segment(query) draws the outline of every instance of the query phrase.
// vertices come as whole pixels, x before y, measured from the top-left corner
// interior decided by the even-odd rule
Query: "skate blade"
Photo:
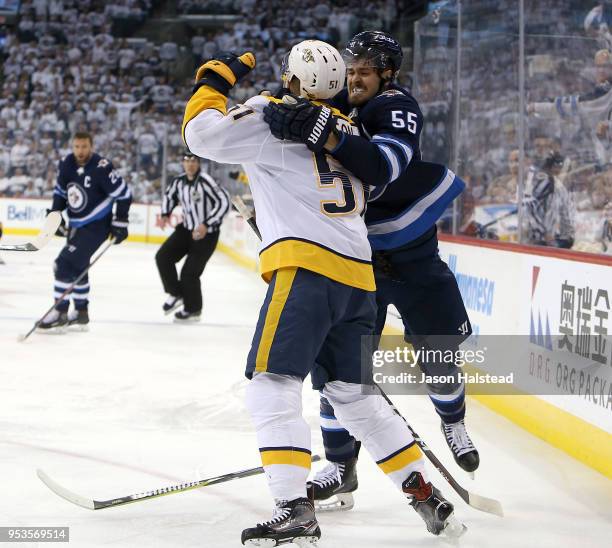
[[[333,496],[328,499],[321,501],[315,501],[315,510],[318,512],[329,512],[348,511],[354,507],[354,498],[352,493],[341,493]]]
[[[259,539],[247,539],[244,544],[245,546],[262,547],[273,547],[290,544],[294,544],[301,547],[317,547],[319,539],[317,537],[307,536],[302,537],[295,537],[292,539],[286,539],[278,541],[274,539],[267,539],[263,538]]]
[[[446,525],[442,532],[442,533],[446,540],[454,544],[454,542],[467,532],[467,527],[462,523],[452,514],[447,520]]]
[[[471,472],[466,472],[467,476],[473,481],[475,480],[475,472],[473,471]]]
[[[36,328],[36,333],[48,335],[65,335],[67,332],[67,326],[63,325],[65,326],[61,326],[45,329],[40,327]]]
[[[89,330],[89,326],[88,324],[82,325],[84,324],[76,324],[68,326],[68,330],[71,332],[88,332]]]
[[[192,324],[197,323],[201,321],[201,320],[200,316],[196,318],[182,319],[174,318],[173,323],[180,324]]]

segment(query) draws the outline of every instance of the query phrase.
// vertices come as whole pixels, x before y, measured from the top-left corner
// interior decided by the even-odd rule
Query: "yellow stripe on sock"
[[[297,272],[297,268],[287,268],[277,270],[274,289],[268,308],[264,325],[258,347],[255,371],[260,372],[264,372],[267,370],[269,355],[279,322],[281,314],[283,310],[291,289],[292,284]]]
[[[303,451],[285,450],[266,450],[260,452],[262,462],[263,466],[276,465],[290,465],[299,466],[308,469],[311,467],[311,454]]]
[[[377,462],[378,465],[386,475],[399,470],[422,458],[422,452],[415,442],[398,453],[387,458]]]

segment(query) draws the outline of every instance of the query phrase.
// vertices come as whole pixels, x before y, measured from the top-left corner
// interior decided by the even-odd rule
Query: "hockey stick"
[[[111,238],[108,243],[89,265],[77,278],[70,286],[66,288],[62,294],[48,310],[38,319],[30,330],[25,335],[21,335],[18,337],[18,341],[23,342],[35,331],[43,319],[62,301],[65,296],[71,292],[75,285],[77,285],[88,272],[91,268],[114,243],[115,239]]]
[[[442,476],[447,482],[464,501],[468,505],[478,510],[503,517],[503,509],[499,501],[471,493],[463,487],[457,482],[427,445],[414,430],[408,422],[385,393],[380,386],[376,385],[383,397],[397,415],[404,421],[419,447]],[[250,220],[255,223],[253,216],[247,208],[245,220]]]
[[[60,211],[51,211],[47,216],[43,225],[39,233],[33,241],[24,244],[10,245],[0,245],[0,250],[13,251],[37,251],[46,246],[59,227],[62,219]]]
[[[396,407],[379,385],[376,385],[383,397],[393,410],[405,423],[409,429],[417,444],[440,474],[462,499],[465,503],[474,508],[481,511],[503,517],[503,509],[500,502],[496,500],[472,493],[460,485],[448,471],[433,452],[420,437]]]
[[[209,486],[265,473],[263,467],[256,467],[196,481],[182,483],[136,494],[123,496],[117,498],[106,500],[96,500],[84,497],[68,490],[53,480],[43,471],[38,468],[37,473],[40,480],[52,491],[57,495],[74,504],[90,510],[97,510],[120,506],[173,494],[180,493]],[[321,457],[317,455],[312,455],[312,463],[321,460]]]
[[[246,221],[253,230],[259,239],[261,240],[262,238],[256,223],[252,210],[248,208],[240,196],[234,196],[231,201],[234,206],[238,212]]]

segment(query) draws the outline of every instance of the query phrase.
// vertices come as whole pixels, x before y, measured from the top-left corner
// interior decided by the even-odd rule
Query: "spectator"
[[[157,138],[151,126],[151,124],[147,123],[144,130],[140,135],[138,139],[138,152],[140,156],[140,165],[145,169],[152,165],[157,164],[157,157],[159,145]]]
[[[575,239],[575,208],[572,197],[559,177],[563,163],[563,158],[559,152],[559,142],[545,135],[537,136],[534,142],[534,167],[528,173],[524,197],[524,206],[526,225],[526,239],[528,243],[565,248],[569,249],[573,246]]]

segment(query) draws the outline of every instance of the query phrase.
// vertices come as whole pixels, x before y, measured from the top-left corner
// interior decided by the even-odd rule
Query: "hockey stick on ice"
[[[24,341],[34,332],[41,322],[63,299],[67,295],[71,292],[75,285],[79,283],[92,267],[111,246],[115,242],[114,238],[111,238],[107,244],[97,256],[93,259],[89,265],[70,286],[66,288],[62,294],[48,310],[38,319],[30,330],[24,335],[20,335],[18,339],[20,342]]]
[[[503,517],[503,509],[499,501],[478,495],[470,492],[460,485],[448,471],[427,445],[414,430],[408,422],[385,393],[380,386],[376,385],[387,402],[395,412],[406,424],[413,436],[417,444],[433,465],[447,482],[464,501],[468,505],[478,510]],[[247,210],[246,215],[242,215],[247,221],[250,219],[256,227],[255,221],[251,212]],[[256,232],[260,238],[258,229]],[[254,226],[249,222],[252,227]]]
[[[52,491],[59,496],[74,504],[90,510],[97,510],[120,506],[173,494],[180,493],[234,480],[248,477],[265,473],[263,467],[256,467],[196,481],[182,483],[153,490],[142,493],[122,496],[114,499],[104,500],[96,500],[84,497],[68,490],[53,480],[42,470],[37,470],[37,474],[40,480]],[[320,461],[321,457],[317,455],[312,455],[312,462]]]
[[[57,211],[51,211],[47,216],[44,224],[36,238],[30,242],[24,244],[10,245],[0,245],[0,250],[13,251],[37,251],[46,246],[61,224],[61,213]]]
[[[405,422],[412,434],[417,444],[426,456],[441,475],[462,499],[465,503],[474,508],[481,511],[503,517],[503,509],[500,502],[496,500],[472,493],[460,485],[448,471],[433,452],[415,431],[405,418],[396,407],[380,386],[376,385],[380,391],[383,397],[399,417]]]

